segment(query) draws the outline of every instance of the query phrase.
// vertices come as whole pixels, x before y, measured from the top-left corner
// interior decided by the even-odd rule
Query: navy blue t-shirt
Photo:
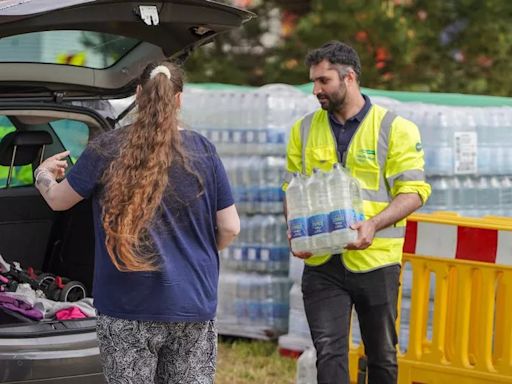
[[[131,320],[146,320],[176,322],[181,321],[205,321],[213,319],[216,313],[219,260],[216,244],[216,211],[232,206],[234,202],[226,173],[213,145],[204,137],[192,131],[181,131],[182,143],[190,157],[190,164],[202,179],[204,193],[197,197],[200,187],[196,178],[178,165],[172,166],[169,172],[168,193],[164,194],[162,206],[149,232],[153,247],[158,254],[161,267],[158,272],[119,272],[112,263],[105,247],[105,234],[101,219],[102,173],[116,155],[122,129],[102,135],[89,145],[67,175],[67,179],[72,188],[84,198],[92,197],[95,238],[95,261],[93,291],[95,306],[100,314]]]

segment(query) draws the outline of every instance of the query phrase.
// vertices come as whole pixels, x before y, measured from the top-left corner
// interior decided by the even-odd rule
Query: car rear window
[[[89,140],[89,128],[85,123],[74,120],[62,119],[50,123],[55,133],[61,141],[64,147],[71,152],[70,155],[72,163],[74,164],[85,148]]]
[[[69,65],[100,69],[104,69],[113,65],[138,44],[138,40],[122,36],[96,32],[71,30],[53,31],[36,32],[1,38],[0,43],[0,61],[7,62],[39,63]]]
[[[32,169],[31,165],[25,165],[23,166],[18,166],[14,167],[11,177],[11,182],[10,186],[14,187],[28,185],[33,184]],[[11,122],[8,117],[0,115],[0,141],[6,135],[11,132],[15,130],[14,126]],[[8,176],[9,170],[9,166],[0,165],[0,189],[6,187]]]
[[[67,119],[59,119],[43,124],[25,125],[23,130],[32,131],[46,131],[54,134],[54,143],[47,147],[45,151],[47,156],[61,151],[65,149],[70,151],[71,165],[75,163],[87,145],[90,134],[90,130],[88,125],[80,121]],[[23,166],[17,166],[13,168],[9,187],[17,187],[31,185],[33,184],[32,165],[25,165]],[[0,115],[0,141],[9,133],[16,130],[16,127],[8,117],[4,115]],[[5,188],[8,180],[9,166],[4,166],[0,165],[0,189]],[[55,136],[59,139],[55,140]]]

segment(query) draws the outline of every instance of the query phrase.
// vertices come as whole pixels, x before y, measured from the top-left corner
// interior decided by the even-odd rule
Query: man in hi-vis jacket
[[[355,50],[346,44],[334,41],[310,52],[305,59],[314,87],[313,92],[322,107],[293,124],[287,148],[287,169],[289,176],[296,172],[310,175],[314,167],[328,172],[339,161],[361,185],[365,220],[352,225],[358,232],[358,239],[346,247],[346,251],[337,255],[312,256],[308,253],[294,253],[305,261],[302,286],[306,314],[317,353],[318,384],[349,383],[348,360],[350,320],[353,305],[357,312],[368,362],[368,384],[389,384],[397,382],[396,329],[398,289],[406,222],[405,218],[424,204],[431,193],[431,188],[425,181],[424,158],[419,131],[415,124],[371,102],[369,98],[360,92],[359,83],[361,68],[359,57]],[[289,179],[282,186],[286,191]]]

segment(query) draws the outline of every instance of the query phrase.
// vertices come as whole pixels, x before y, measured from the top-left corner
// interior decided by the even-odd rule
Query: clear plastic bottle
[[[499,215],[501,210],[500,197],[501,199],[501,182],[497,176],[491,176],[488,178],[489,188],[489,201],[487,206],[488,210],[488,214],[495,215]]]
[[[463,192],[461,195],[463,199],[462,200],[462,205],[464,208],[463,214],[469,216],[478,216],[477,195],[478,193],[475,187],[475,182],[473,178],[469,176],[462,179],[461,184]]]
[[[478,146],[477,155],[478,173],[481,175],[485,175],[492,174],[493,170],[493,152],[495,129],[491,116],[490,111],[485,110],[482,108],[477,108],[475,111],[476,129],[478,137]]]
[[[509,147],[512,140],[512,108],[508,107],[503,107],[503,134],[501,144],[504,148],[504,152],[505,156],[503,173],[508,175],[512,174],[512,152]]]
[[[251,156],[245,170],[246,171],[247,189],[247,208],[249,213],[258,213],[262,212],[261,205],[261,189],[263,185],[263,169],[260,156]]]
[[[464,190],[463,190],[460,178],[457,175],[447,181],[451,184],[451,191],[452,195],[451,200],[451,204],[452,206],[450,210],[461,213],[464,209],[463,203],[464,199]]]
[[[365,219],[363,201],[362,189],[360,184],[358,180],[352,177],[351,178],[351,185],[350,183],[351,191],[351,195],[353,210],[354,217],[354,221],[357,222],[364,221]]]
[[[302,353],[297,362],[297,371],[296,384],[317,384],[317,375],[316,362],[317,358],[316,355],[316,351],[313,347],[308,348]]]
[[[329,220],[328,195],[325,174],[318,169],[314,169],[312,175],[308,180],[305,187],[307,196],[307,200],[309,208],[308,227],[308,233],[311,238],[312,253],[318,255],[329,253],[331,248],[328,218]]]
[[[496,207],[496,204],[499,200],[499,185],[496,178],[491,178],[484,176],[480,176],[477,180],[476,186],[477,194],[476,193],[477,199],[476,204],[479,211],[477,216],[481,216],[494,213],[493,211]]]
[[[510,176],[503,176],[500,181],[500,214],[504,216],[512,216],[512,181]]]
[[[432,194],[429,200],[429,206],[432,211],[445,210],[451,210],[452,204],[451,200],[453,196],[450,185],[448,182],[446,177],[434,177],[431,182],[432,190]]]
[[[339,163],[333,165],[333,170],[328,174],[326,182],[327,186],[329,206],[329,228],[332,247],[332,252],[341,252],[345,245],[357,239],[357,232],[349,227],[353,222],[356,215],[354,210],[352,192],[354,188],[350,186],[355,182],[343,169]]]
[[[440,111],[439,118],[439,144],[435,150],[437,152],[436,161],[438,174],[445,175],[452,175],[454,168],[453,146],[454,128],[454,123],[455,115],[445,108]]]
[[[222,321],[228,323],[237,323],[236,317],[235,304],[237,297],[237,278],[236,273],[225,270],[220,274],[219,279],[219,292],[218,315],[219,318],[222,318]]]
[[[287,236],[287,227],[285,218],[281,215],[276,216],[276,230],[275,239],[274,250],[271,254],[270,261],[271,259],[271,268],[272,272],[276,272],[287,273],[289,268],[289,254]]]
[[[307,197],[305,191],[305,185],[300,174],[295,173],[286,191],[287,213],[288,226],[291,236],[291,247],[294,252],[305,252],[311,250],[311,240],[308,234],[308,221],[309,209],[307,201]]]

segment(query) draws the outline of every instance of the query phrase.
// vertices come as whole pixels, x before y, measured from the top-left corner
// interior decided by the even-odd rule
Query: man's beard
[[[330,95],[323,93],[317,95],[317,98],[319,101],[322,109],[326,110],[331,113],[333,113],[342,109],[346,101],[346,88],[341,88],[334,94]]]

